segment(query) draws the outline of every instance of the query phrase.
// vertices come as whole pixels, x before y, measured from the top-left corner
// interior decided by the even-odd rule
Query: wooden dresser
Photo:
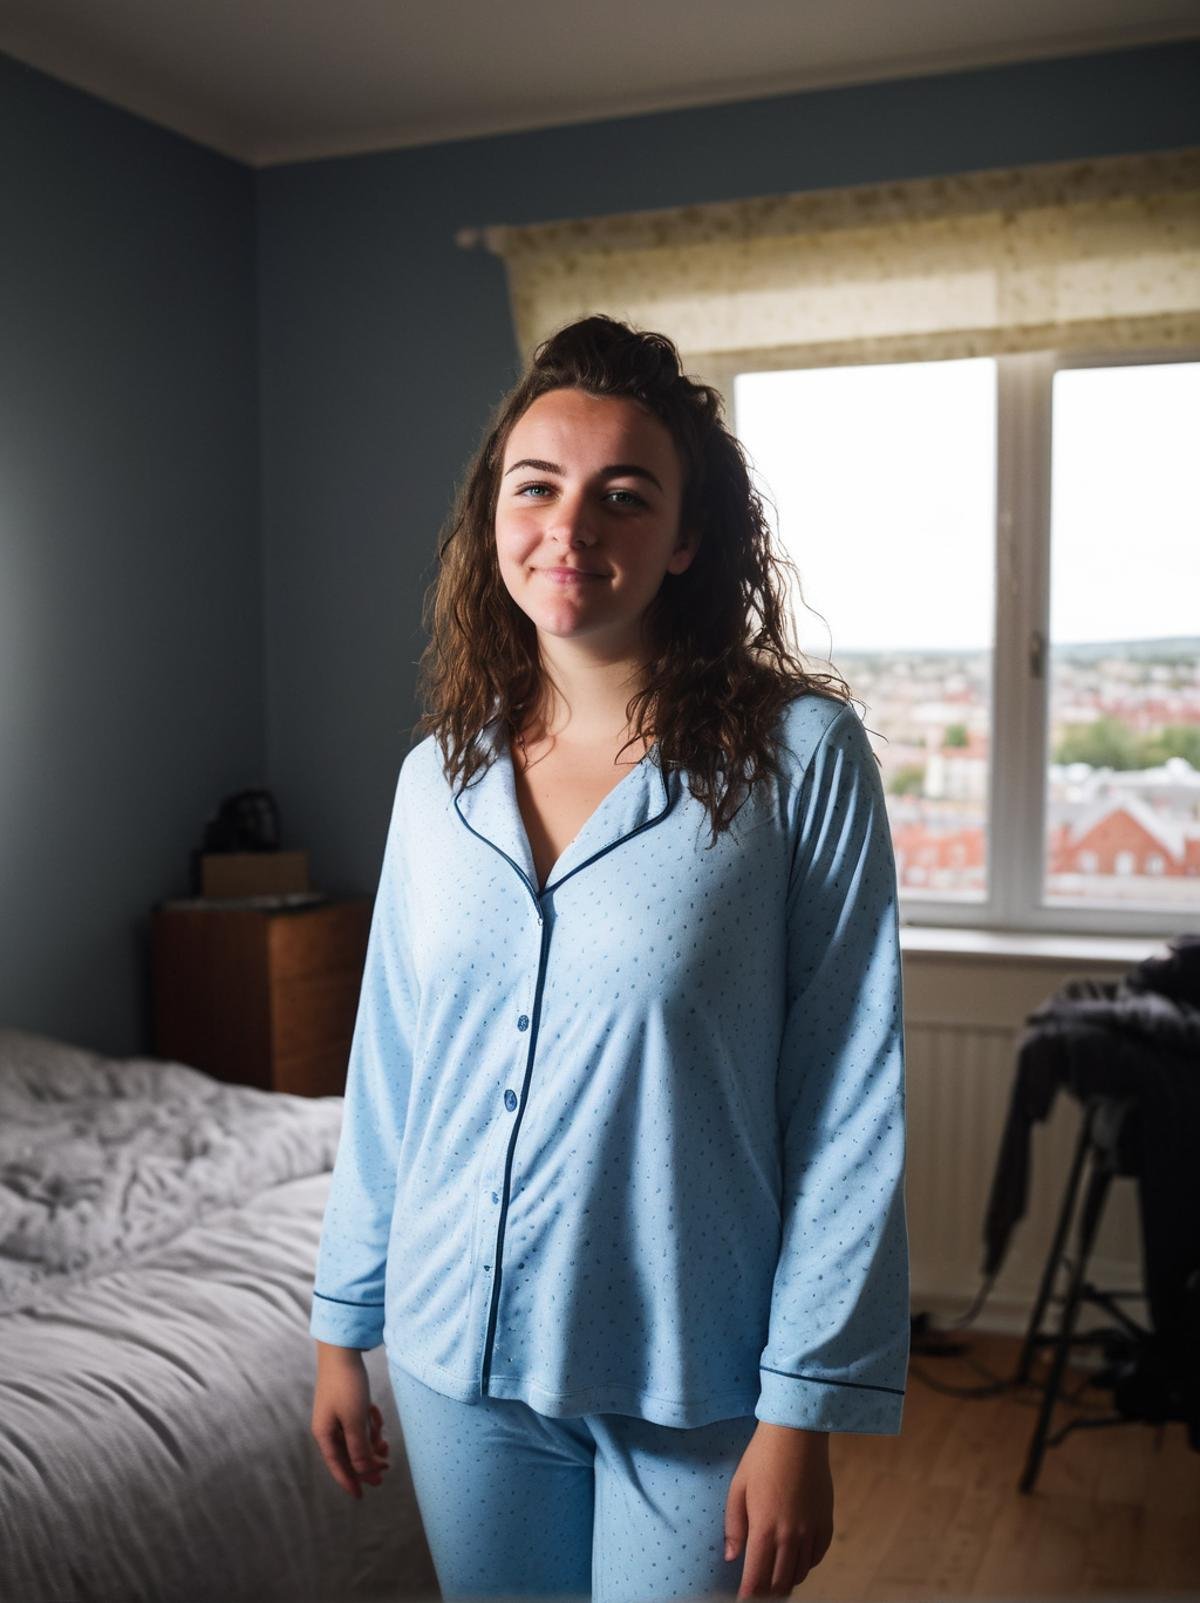
[[[151,912],[152,1000],[155,1055],[195,1066],[221,1079],[302,1095],[342,1094],[370,927],[370,899],[319,902],[283,910],[209,903],[161,904]]]

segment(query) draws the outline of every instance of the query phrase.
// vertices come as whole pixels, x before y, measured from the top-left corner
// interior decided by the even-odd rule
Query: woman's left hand
[[[834,1494],[829,1462],[829,1433],[803,1430],[760,1421],[731,1481],[725,1516],[726,1561],[733,1560],[743,1549],[746,1555],[738,1599],[764,1596],[785,1597],[824,1556],[832,1541]]]

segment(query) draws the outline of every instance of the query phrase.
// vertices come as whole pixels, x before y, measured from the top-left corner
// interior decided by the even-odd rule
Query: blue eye
[[[618,489],[607,493],[611,496],[622,496],[629,499],[621,505],[647,506],[646,500],[636,493],[625,489]],[[537,483],[521,486],[516,492],[517,497],[527,496],[530,491],[552,490],[553,486]],[[540,496],[530,498],[540,499]]]

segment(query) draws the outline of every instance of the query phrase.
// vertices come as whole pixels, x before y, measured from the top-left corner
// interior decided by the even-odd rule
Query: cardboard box
[[[308,851],[304,850],[280,851],[217,853],[202,853],[200,858],[201,876],[201,895],[207,898],[227,898],[309,891]]]

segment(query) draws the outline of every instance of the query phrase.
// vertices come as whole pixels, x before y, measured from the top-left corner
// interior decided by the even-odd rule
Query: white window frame
[[[1045,821],[1051,523],[1052,389],[1055,372],[1074,368],[1200,361],[1200,348],[996,353],[997,397],[994,655],[992,669],[986,896],[979,900],[947,896],[913,899],[901,890],[900,920],[903,925],[957,927],[1017,933],[1081,933],[1164,937],[1200,928],[1200,879],[1196,880],[1195,908],[1151,910],[1075,902],[1052,906],[1040,900]],[[734,379],[741,373],[796,369],[795,356],[769,351],[705,358],[686,364],[723,393],[729,427],[738,434]],[[1037,851],[1022,850],[1022,841],[1037,841]]]

